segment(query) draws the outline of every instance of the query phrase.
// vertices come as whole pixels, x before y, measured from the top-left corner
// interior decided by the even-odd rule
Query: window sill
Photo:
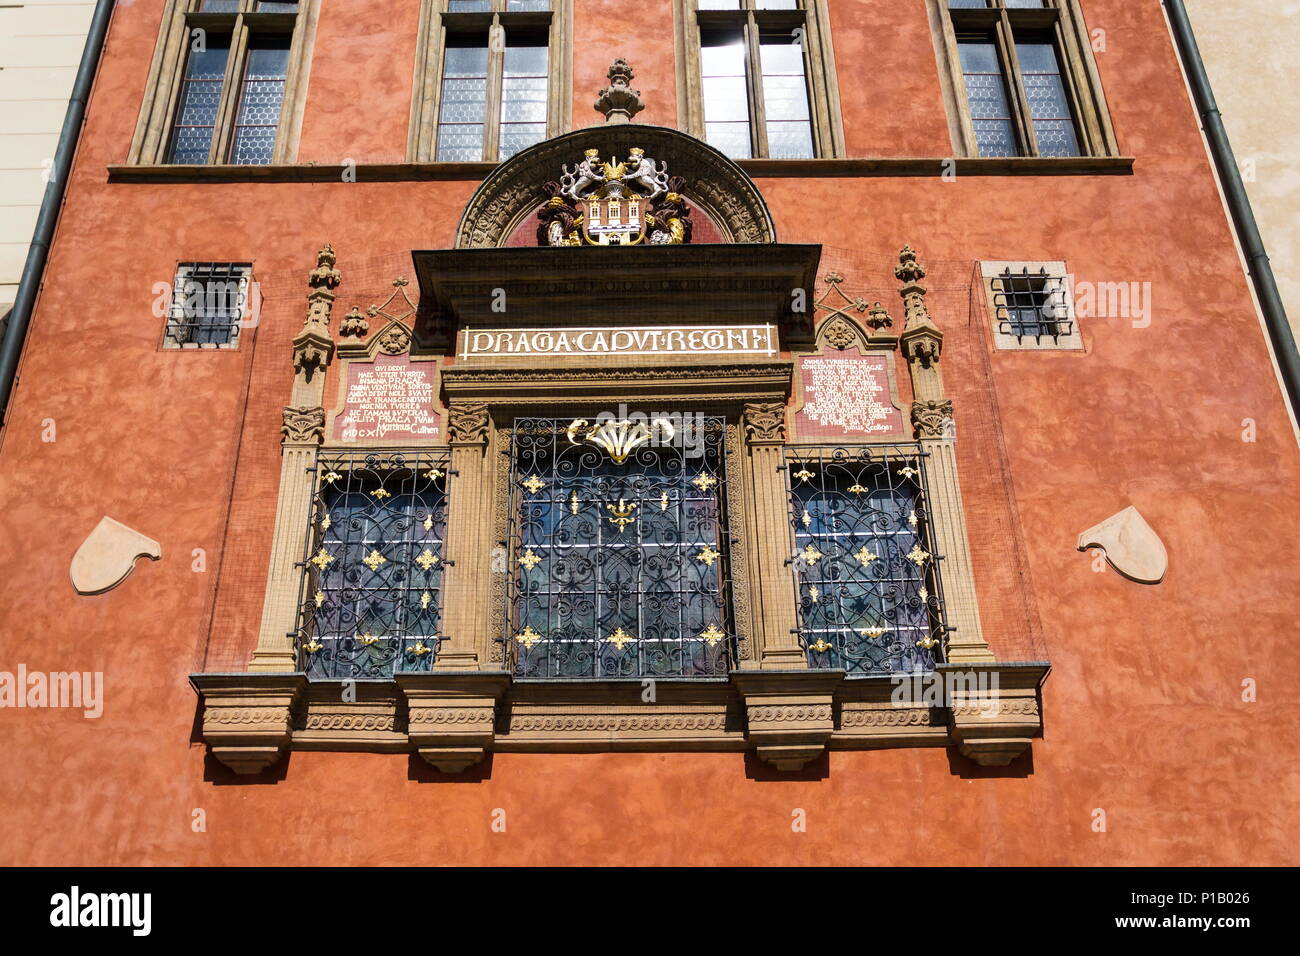
[[[644,702],[642,681],[514,681],[507,672],[441,672],[401,675],[393,682],[357,682],[355,701],[342,701],[337,682],[309,682],[302,673],[194,674],[190,680],[200,696],[203,735],[214,758],[241,775],[259,774],[291,749],[344,752],[416,752],[441,771],[455,773],[479,762],[489,752],[754,752],[783,772],[799,769],[828,750],[953,746],[982,766],[1005,766],[1028,749],[1042,729],[1039,691],[1051,666],[1043,662],[985,664],[940,665],[934,677],[958,676],[950,706],[935,705],[928,697],[914,703],[895,703],[900,683],[890,676],[846,680],[842,670],[734,671],[726,681],[656,680],[654,702]],[[972,697],[959,681],[973,681],[988,689],[988,698]]]
[[[1108,157],[928,158],[815,159],[803,160],[751,159],[737,162],[753,178],[871,178],[965,176],[1045,176],[1132,175],[1135,159],[1131,157]],[[114,164],[107,167],[109,183],[166,184],[201,183],[263,183],[481,181],[500,164],[487,162],[438,162],[343,165],[332,164],[216,165]],[[955,170],[947,165],[955,161]]]
[[[1132,175],[1135,157],[1025,157],[1003,158],[968,157],[947,158],[913,157],[885,158],[811,159],[788,160],[772,159],[738,160],[739,165],[753,178],[836,178],[940,177],[946,174],[959,176],[1076,175]]]

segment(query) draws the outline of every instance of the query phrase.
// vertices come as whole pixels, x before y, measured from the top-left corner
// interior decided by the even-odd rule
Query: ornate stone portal
[[[629,71],[611,71],[609,125],[540,143],[497,168],[467,205],[456,249],[415,254],[421,310],[399,285],[385,307],[347,313],[335,342],[329,322],[340,275],[327,245],[310,276],[309,311],[293,351],[294,386],[282,423],[284,460],[261,631],[247,675],[193,675],[204,704],[203,731],[215,758],[240,773],[257,773],[290,748],[414,752],[442,772],[458,773],[493,752],[611,750],[751,751],[779,770],[796,770],[830,749],[952,745],[980,764],[1005,764],[1026,750],[1042,726],[1037,695],[1048,665],[996,663],[981,631],[955,466],[952,405],[940,375],[943,336],[925,306],[924,270],[909,247],[896,266],[906,318],[897,336],[887,309],[844,295],[835,276],[810,318],[793,310],[791,290],[813,288],[819,247],[778,245],[765,204],[746,175],[720,153],[678,132],[617,122],[638,110]],[[546,480],[534,474],[511,481],[516,419],[570,418],[569,444],[618,463],[685,433],[665,416],[599,415],[627,408],[707,410],[721,430],[717,477],[700,472],[698,489],[727,515],[729,541],[688,555],[693,564],[727,569],[728,627],[701,630],[710,647],[734,639],[734,657],[723,679],[522,679],[513,670],[518,641],[532,646],[539,634],[514,620],[506,575],[542,561],[516,549],[519,496],[545,495]],[[907,441],[927,462],[934,554],[913,552],[914,562],[941,561],[948,626],[930,645],[942,643],[941,694],[897,695],[900,675],[847,676],[843,670],[815,666],[799,628],[798,576],[816,556],[795,554],[786,452],[830,441],[868,448]],[[311,576],[308,526],[317,461],[346,447],[353,451],[442,448],[448,499],[440,629],[415,649],[420,666],[341,700],[338,682],[307,681],[295,643],[304,575]],[[390,443],[369,432],[381,401],[409,406],[446,429],[399,432]],[[664,500],[610,506],[611,534],[631,535],[645,509],[668,509]],[[602,325],[634,344],[624,349],[555,350]],[[692,246],[692,213],[707,217],[727,243]],[[396,362],[401,395],[358,377]],[[907,417],[900,412],[895,366],[910,373],[913,403]],[[535,216],[538,248],[501,248]],[[364,558],[371,574],[393,559],[374,546]],[[512,354],[521,340],[534,352],[545,333],[547,357]],[[612,638],[618,652],[636,644],[637,636],[621,629]],[[636,336],[684,349],[636,348]],[[558,513],[582,507],[576,497],[558,502]],[[325,412],[326,376],[338,401]]]

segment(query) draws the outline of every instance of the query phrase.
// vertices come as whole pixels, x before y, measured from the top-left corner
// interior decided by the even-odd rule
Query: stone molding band
[[[830,749],[871,749],[902,746],[954,746],[981,766],[1003,766],[1027,750],[1043,729],[1038,691],[1051,665],[1034,662],[942,666],[926,677],[952,688],[944,699],[897,699],[901,681],[889,678],[846,678],[842,671],[734,671],[729,681],[660,681],[655,703],[640,702],[641,683],[617,689],[602,681],[515,681],[505,672],[487,671],[399,675],[394,684],[358,685],[358,700],[343,701],[336,682],[311,683],[303,673],[192,674],[191,680],[201,699],[203,736],[215,759],[241,775],[256,774],[277,763],[289,749],[353,752],[416,752],[443,772],[456,773],[480,762],[489,752],[695,751],[752,752],[781,770],[798,770]]]

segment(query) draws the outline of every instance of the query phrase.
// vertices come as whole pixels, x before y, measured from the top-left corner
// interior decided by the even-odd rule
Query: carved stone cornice
[[[681,363],[659,366],[552,366],[547,368],[455,365],[442,370],[442,383],[450,402],[485,402],[515,406],[606,401],[614,407],[620,402],[705,401],[738,405],[744,402],[785,402],[791,391],[793,363],[787,359],[752,363]]]
[[[777,443],[784,442],[786,438],[786,406],[784,402],[745,403],[743,414],[744,427],[747,440],[751,443]]]
[[[488,435],[490,422],[488,404],[480,402],[451,402],[448,407],[448,431],[450,444],[486,444]]]
[[[937,672],[946,678],[952,688],[949,704],[950,735],[962,754],[983,766],[1005,766],[1029,749],[1033,739],[1042,734],[1042,717],[1038,699],[1039,689],[1050,671],[1050,665],[1045,662],[1011,663],[990,662],[939,665]]]
[[[951,437],[953,417],[953,404],[951,400],[917,401],[911,404],[911,422],[917,438],[926,439],[941,439]]]
[[[282,444],[320,444],[323,440],[325,425],[325,410],[320,407],[289,407],[283,408],[282,419]]]
[[[355,700],[341,700],[337,683],[311,684],[300,674],[193,675],[191,679],[202,696],[204,737],[216,758],[241,774],[256,773],[278,759],[288,747],[310,750],[398,753],[416,751],[438,768],[454,773],[481,760],[488,752],[693,751],[737,752],[749,749],[780,769],[795,770],[827,749],[957,746],[962,754],[985,766],[1005,765],[1027,749],[1043,727],[1038,691],[1051,665],[1032,663],[941,664],[935,674],[845,679],[842,671],[805,670],[734,671],[729,681],[657,681],[655,699],[646,701],[639,681],[515,681],[503,671],[469,671],[399,675],[394,683],[357,683]],[[901,694],[914,679],[919,698]]]

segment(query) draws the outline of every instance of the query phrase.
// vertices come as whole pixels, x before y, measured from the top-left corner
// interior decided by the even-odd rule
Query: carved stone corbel
[[[421,757],[433,766],[446,773],[457,773],[481,761],[491,749],[495,737],[496,705],[509,689],[512,676],[503,672],[461,672],[452,674],[434,672],[417,674],[397,674],[396,681],[407,702],[409,740]]]
[[[282,443],[307,444],[320,444],[323,440],[325,424],[325,410],[321,407],[290,407],[283,408],[282,430]]]
[[[1050,664],[1033,662],[1022,664],[974,663],[954,663],[939,665],[937,671],[943,678],[948,691],[950,734],[960,753],[982,766],[1005,766],[1029,749],[1034,738],[1042,735],[1042,716],[1039,703],[1039,688],[1050,670]]]
[[[290,744],[293,709],[308,683],[304,673],[281,674],[191,674],[191,683],[200,694],[202,709],[202,735],[213,757],[239,775],[257,774],[277,761]]]
[[[917,438],[924,439],[941,439],[951,437],[953,429],[953,403],[949,400],[941,401],[921,401],[913,402],[911,408],[911,422]]]
[[[837,670],[796,670],[792,671],[738,671],[732,673],[732,680],[742,698],[747,719],[747,737],[760,759],[783,771],[795,771],[822,754],[834,730],[833,703],[835,690],[844,677],[844,672]]]
[[[760,442],[784,442],[786,438],[786,407],[784,403],[747,403],[744,407],[744,424],[746,436],[751,443]]]
[[[486,444],[489,428],[489,412],[487,404],[476,402],[451,402],[448,409],[448,428],[450,444]]]

